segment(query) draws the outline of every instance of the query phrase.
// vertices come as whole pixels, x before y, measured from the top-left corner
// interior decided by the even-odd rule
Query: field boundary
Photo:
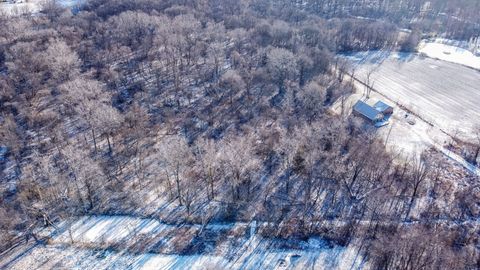
[[[354,80],[364,86],[369,88],[376,93],[396,105],[401,109],[413,115],[425,123],[432,127],[436,127],[439,131],[443,133],[453,140],[460,140],[452,135],[446,132],[446,131],[427,120],[423,117],[396,101],[390,98],[373,87],[368,86],[368,85],[354,75],[347,72],[348,75]],[[480,177],[480,168],[468,162],[465,158],[458,154],[446,148],[440,144],[435,142],[431,139],[430,145],[435,148],[443,154],[450,159],[454,161],[466,169],[470,172]]]

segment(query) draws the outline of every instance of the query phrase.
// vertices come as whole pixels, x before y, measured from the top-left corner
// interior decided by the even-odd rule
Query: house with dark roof
[[[375,124],[376,123],[382,121],[384,117],[384,115],[379,111],[373,107],[364,102],[360,100],[353,106],[353,114],[357,116],[361,117]]]
[[[385,115],[385,116],[393,114],[393,107],[387,104],[382,101],[377,101],[373,107],[378,111]]]

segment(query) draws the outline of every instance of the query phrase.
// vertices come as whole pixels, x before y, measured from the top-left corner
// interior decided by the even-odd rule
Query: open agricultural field
[[[18,3],[6,2],[0,2],[0,12],[12,15],[36,13],[41,11],[45,2],[46,1],[40,0],[28,0],[30,1],[16,2]],[[82,0],[58,0],[57,3],[63,7],[74,7],[79,5],[85,1]]]
[[[478,42],[470,44],[464,41],[459,41],[444,39],[438,39],[434,40],[428,41],[423,41],[419,46],[419,52],[423,55],[436,59],[459,64],[476,69],[480,69],[480,46]]]
[[[40,1],[30,1],[28,2],[20,3],[16,3],[4,2],[0,3],[0,12],[5,13],[10,15],[25,14],[39,12],[41,8],[41,4]]]
[[[429,58],[421,57],[414,54],[391,54],[383,52],[358,53],[350,57],[356,64],[355,74],[361,80],[366,80],[367,74],[371,73],[370,81],[375,89],[389,98],[417,114],[430,123],[451,135],[455,135],[467,139],[472,138],[474,129],[480,125],[480,109],[478,105],[480,98],[480,71],[457,64]]]

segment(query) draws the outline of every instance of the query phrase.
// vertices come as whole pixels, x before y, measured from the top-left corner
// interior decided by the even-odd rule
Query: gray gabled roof
[[[377,120],[382,117],[381,113],[366,103],[360,100],[354,105],[353,110],[367,118],[373,121]]]
[[[393,107],[381,101],[377,101],[374,106],[374,108],[381,112],[383,112],[387,110],[388,109],[392,108]]]

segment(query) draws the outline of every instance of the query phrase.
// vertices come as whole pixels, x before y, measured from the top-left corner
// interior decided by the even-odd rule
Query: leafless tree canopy
[[[387,152],[381,139],[361,125],[356,118],[332,115],[328,109],[336,100],[346,98],[354,88],[349,78],[350,66],[334,56],[340,52],[375,49],[415,50],[422,34],[436,32],[452,38],[470,39],[480,32],[480,1],[450,0],[371,1],[213,0],[91,0],[74,13],[51,2],[36,16],[0,16],[0,252],[16,243],[18,235],[31,235],[33,230],[77,215],[122,213],[157,217],[173,223],[220,221],[263,221],[271,226],[262,232],[265,237],[300,238],[320,236],[340,245],[356,244],[363,255],[378,269],[480,269],[478,222],[480,215],[478,178],[464,173],[449,174],[455,167],[432,150],[418,159],[399,160],[397,155]],[[167,216],[154,202],[167,202],[175,209]],[[472,156],[479,161],[480,141],[473,144]],[[411,35],[399,36],[399,28],[411,28]]]

